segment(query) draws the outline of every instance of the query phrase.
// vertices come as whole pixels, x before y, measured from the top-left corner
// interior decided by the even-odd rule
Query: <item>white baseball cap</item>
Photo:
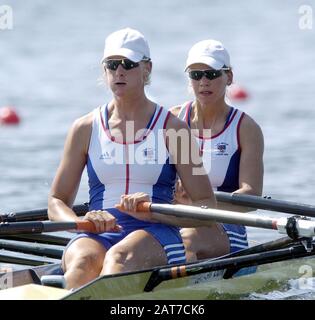
[[[204,40],[197,43],[190,49],[186,63],[185,72],[190,65],[197,63],[202,63],[207,65],[217,70],[221,69],[223,66],[230,67],[230,57],[228,52],[224,47],[222,43],[216,40]]]
[[[129,28],[125,28],[112,33],[106,38],[105,42],[104,55],[102,59],[102,62],[107,58],[111,56],[116,56],[116,55],[125,57],[135,62],[139,62],[145,58],[150,60],[150,50],[147,42],[144,37],[139,31]]]

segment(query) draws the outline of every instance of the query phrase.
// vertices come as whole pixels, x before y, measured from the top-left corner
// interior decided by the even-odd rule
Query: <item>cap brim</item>
[[[129,59],[134,62],[140,62],[143,58],[143,54],[138,52],[132,51],[130,49],[124,48],[118,48],[120,49],[116,49],[109,51],[107,51],[104,55],[101,61],[103,63],[105,59],[106,59],[113,56],[122,56]]]
[[[187,71],[187,70],[191,65],[200,63],[205,64],[214,69],[217,70],[221,69],[224,65],[224,62],[221,62],[212,58],[212,57],[205,56],[201,56],[197,58],[188,58],[186,64],[185,71]]]

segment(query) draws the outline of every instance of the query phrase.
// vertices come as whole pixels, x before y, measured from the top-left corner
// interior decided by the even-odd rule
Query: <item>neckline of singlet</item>
[[[221,131],[220,131],[216,134],[210,137],[205,137],[198,135],[197,137],[200,139],[212,139],[218,136],[224,132],[229,125],[233,119],[237,111],[237,109],[235,109],[232,107],[230,107],[230,109],[224,125]],[[190,102],[188,106],[189,109],[188,110],[187,123],[190,128],[191,126],[191,122],[190,124],[191,118],[192,106],[193,102]],[[235,110],[234,115],[233,112],[234,110]],[[233,116],[232,115],[233,113]]]
[[[159,109],[157,104],[155,105],[155,109],[145,129],[146,129],[142,136],[137,140],[135,140],[132,142],[127,142],[129,143],[117,141],[114,136],[111,135],[110,129],[108,121],[109,120],[108,111],[108,104],[106,104],[104,112],[105,123],[105,127],[104,128],[108,136],[111,140],[111,141],[122,144],[131,144],[138,143],[144,140],[145,140],[149,133],[153,128],[162,111],[162,107],[160,105]]]

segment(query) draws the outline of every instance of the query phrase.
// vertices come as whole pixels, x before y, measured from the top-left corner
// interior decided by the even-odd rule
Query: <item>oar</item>
[[[257,245],[242,249],[238,251],[236,251],[227,255],[219,257],[217,258],[225,258],[226,256],[231,257],[239,256],[244,255],[255,253],[258,253],[283,248],[296,243],[300,243],[302,241],[308,238],[299,238],[298,240],[294,240],[291,238],[286,236],[263,243],[257,244]]]
[[[287,248],[281,249],[260,253],[247,255],[239,257],[225,258],[227,259],[209,260],[186,265],[181,265],[157,269],[153,271],[144,289],[147,292],[151,291],[163,281],[174,279],[176,278],[190,276],[213,271],[224,270],[230,268],[239,268],[237,269],[269,263],[288,260],[300,257],[305,257],[314,255],[315,251],[313,247],[311,252],[306,251],[304,245],[298,245]]]
[[[33,233],[52,232],[70,230],[74,230],[92,232],[96,232],[95,226],[92,222],[85,220],[86,221],[82,221],[72,222],[57,222],[45,221],[23,222],[0,223],[0,236],[5,235],[9,235],[23,233]]]
[[[58,259],[61,259],[63,253],[64,247],[59,246],[55,246],[44,244],[26,242],[10,240],[0,239],[0,249],[3,249],[17,251],[24,253],[35,254],[35,255],[46,256]]]
[[[29,254],[19,253],[13,251],[5,250],[0,250],[0,262],[6,263],[19,264],[34,266],[37,266],[45,264],[60,263],[60,260],[52,258],[46,257],[37,256]]]
[[[215,258],[212,260],[226,259],[224,258],[238,257],[251,254],[255,254],[274,250],[279,249],[286,247],[291,246],[295,244],[300,244],[305,242],[305,246],[310,240],[310,238],[299,238],[298,240],[294,240],[288,236],[276,239],[247,248]],[[223,277],[224,279],[228,279],[232,277],[235,273],[236,273],[240,270],[239,266],[234,268],[230,268],[225,272]]]
[[[160,204],[147,202],[143,202],[138,204],[137,210],[140,212],[151,212],[180,217],[205,221],[205,224],[215,221],[223,223],[238,224],[260,228],[278,230],[278,233],[285,234],[294,239],[301,237],[313,237],[315,234],[315,221],[307,220],[301,218],[291,217],[288,218],[284,217],[279,218],[263,217],[256,214],[242,213],[222,210],[205,208],[183,205],[178,205]],[[124,209],[118,206],[117,205],[117,208]]]
[[[40,243],[57,245],[66,246],[71,239],[72,237],[64,235],[63,236],[54,234],[41,233],[43,234],[18,234],[12,235],[2,236],[2,238],[9,239],[21,240],[31,242],[35,241]]]
[[[216,191],[215,194],[217,200],[221,202],[250,207],[258,209],[268,210],[301,215],[311,217],[315,217],[315,206],[299,203],[288,201],[272,199],[269,197],[262,197],[250,195],[241,194],[233,193],[229,193]]]
[[[27,210],[23,211],[13,212],[6,214],[0,214],[0,222],[13,222],[24,221],[43,220],[47,220],[48,218],[47,212],[47,208],[43,208],[41,209]],[[86,213],[88,212],[89,208],[88,203],[78,205],[74,205],[72,209],[78,216],[82,216]]]

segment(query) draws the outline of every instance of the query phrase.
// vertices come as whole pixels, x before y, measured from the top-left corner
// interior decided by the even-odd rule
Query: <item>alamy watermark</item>
[[[313,11],[311,6],[309,5],[301,5],[298,10],[299,16],[300,14],[299,23],[299,29],[304,30],[312,30],[313,26]]]
[[[11,6],[7,5],[0,5],[0,31],[3,30],[12,30],[13,28],[13,11]]]
[[[105,130],[108,138],[117,143],[107,143],[105,149],[97,156],[105,165],[120,164],[136,164],[140,165],[155,164],[164,164],[169,157],[169,163],[184,165],[190,164],[192,167],[192,175],[204,175],[209,173],[211,168],[211,157],[213,153],[223,156],[227,156],[227,144],[222,143],[212,147],[208,146],[209,150],[203,147],[198,145],[196,138],[200,134],[198,130],[188,130],[184,128],[177,130],[171,128],[167,129],[159,129],[154,133],[149,129],[135,131],[134,121],[127,121],[125,134],[116,128],[115,133],[115,137],[112,136],[108,129]],[[201,131],[202,136],[211,136],[211,129],[205,129]],[[129,137],[135,137],[135,141],[131,138],[131,142],[124,143],[124,136]],[[206,157],[207,161],[203,161],[202,154],[207,153]],[[145,139],[145,143],[138,143],[144,141]]]

